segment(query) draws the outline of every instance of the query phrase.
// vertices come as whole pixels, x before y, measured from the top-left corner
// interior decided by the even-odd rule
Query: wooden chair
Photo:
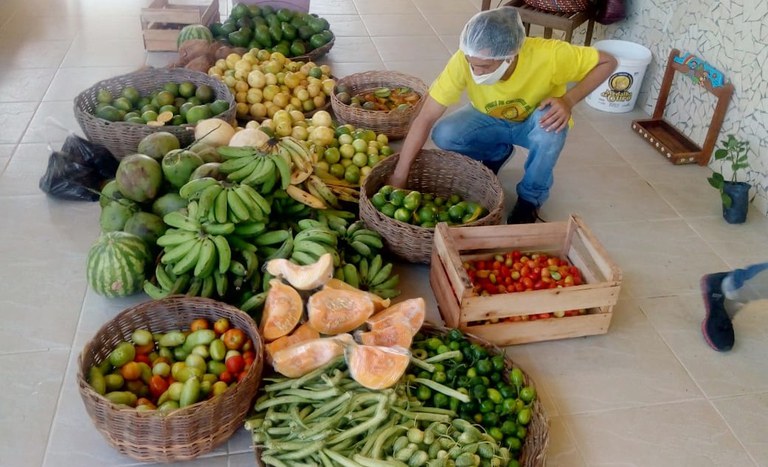
[[[524,0],[512,0],[504,4],[504,6],[516,7],[525,27],[526,35],[530,35],[530,28],[532,24],[538,25],[544,27],[544,38],[551,38],[553,29],[565,31],[564,41],[571,43],[573,31],[587,21],[587,28],[585,40],[585,45],[591,45],[594,26],[594,16],[595,8],[593,2],[587,10],[574,13],[565,13],[551,12],[537,9],[525,3]],[[486,10],[490,8],[491,0],[483,0],[481,6],[481,10]]]

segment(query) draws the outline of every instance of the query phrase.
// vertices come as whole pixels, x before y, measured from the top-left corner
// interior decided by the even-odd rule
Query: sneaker
[[[703,276],[700,283],[702,293],[706,311],[706,315],[702,323],[702,332],[706,341],[714,350],[721,351],[728,351],[732,349],[735,339],[733,325],[725,307],[725,297],[722,291],[721,285],[723,280],[729,273],[721,272]]]
[[[537,207],[533,204],[519,197],[507,220],[507,224],[522,224],[535,223],[538,218],[539,220]]]

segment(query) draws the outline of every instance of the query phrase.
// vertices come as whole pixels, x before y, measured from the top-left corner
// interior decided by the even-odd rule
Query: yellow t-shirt
[[[431,86],[429,92],[430,96],[442,105],[447,106],[454,104],[460,100],[462,92],[466,89],[470,101],[476,109],[492,116],[513,121],[524,121],[546,97],[561,97],[567,92],[566,83],[580,81],[597,65],[599,56],[598,50],[592,47],[577,46],[558,40],[527,37],[524,41],[518,56],[517,66],[509,79],[490,85],[477,85],[472,78],[469,64],[463,52],[458,51],[453,55],[444,69]]]

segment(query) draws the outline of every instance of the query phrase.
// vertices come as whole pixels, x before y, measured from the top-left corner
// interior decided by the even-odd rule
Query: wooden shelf
[[[672,49],[669,55],[665,72],[661,86],[659,97],[651,119],[633,120],[631,128],[641,136],[653,147],[675,165],[697,163],[702,166],[708,163],[722,125],[728,105],[734,89],[732,83],[725,83],[722,73],[697,57],[687,53],[683,54],[677,49]],[[664,119],[664,114],[675,72],[682,73],[690,77],[691,81],[717,97],[717,101],[704,143],[700,146],[685,135],[669,122]]]

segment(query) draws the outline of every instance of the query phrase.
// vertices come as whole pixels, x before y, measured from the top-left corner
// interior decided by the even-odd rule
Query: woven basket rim
[[[394,109],[387,112],[354,107],[343,103],[335,97],[336,93],[332,93],[331,102],[343,109],[353,109],[357,112],[364,114],[378,115],[387,114],[404,114],[413,113],[415,109],[420,108],[428,89],[427,85],[420,78],[396,71],[380,70],[371,70],[373,71],[360,72],[345,76],[336,81],[336,86],[343,84],[347,84],[348,82],[358,78],[365,78],[369,81],[376,77],[381,76],[396,78],[406,78],[412,80],[418,80],[420,85],[420,89],[410,86],[413,90],[419,94],[420,98],[416,105],[411,106],[407,109],[401,110]],[[398,79],[389,79],[381,81],[390,81],[396,84]],[[364,90],[373,89],[372,88],[364,88]]]
[[[292,61],[303,62],[307,62],[316,60],[324,56],[330,51],[333,46],[335,42],[336,36],[331,32],[333,35],[332,39],[327,43],[322,46],[312,50],[303,55],[298,56],[294,57],[287,57]]]

